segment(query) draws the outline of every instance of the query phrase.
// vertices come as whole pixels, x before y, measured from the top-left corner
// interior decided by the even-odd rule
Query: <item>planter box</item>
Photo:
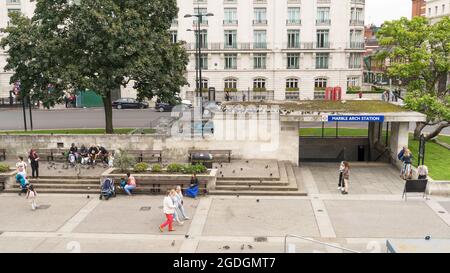
[[[5,189],[11,188],[14,186],[15,182],[15,176],[17,172],[14,170],[9,171],[11,172],[1,173],[0,174],[0,192],[4,190]]]
[[[132,173],[136,180],[137,186],[136,193],[153,194],[164,194],[168,190],[174,188],[179,185],[183,189],[187,189],[190,185],[191,174],[180,174],[158,173]],[[197,177],[200,183],[200,192],[206,193],[215,189],[216,183],[216,176],[217,170],[213,169],[214,170],[208,170],[208,173],[204,174],[198,174]],[[100,183],[106,178],[112,178],[116,186],[120,184],[120,179],[126,177],[126,173],[114,173],[118,170],[116,168],[112,168],[105,171],[101,176]]]

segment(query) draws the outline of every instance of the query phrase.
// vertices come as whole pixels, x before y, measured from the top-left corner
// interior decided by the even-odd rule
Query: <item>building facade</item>
[[[201,64],[203,68],[203,90],[213,87],[216,91],[216,100],[223,100],[227,94],[233,99],[274,99],[278,100],[323,99],[326,87],[341,87],[345,93],[348,85],[360,86],[362,78],[362,57],[365,51],[364,44],[364,26],[365,0],[359,0],[204,0],[178,0],[179,14],[171,29],[174,39],[185,41],[190,57],[187,78],[190,84],[182,89],[182,98],[191,99],[195,98],[196,80],[196,34],[185,30],[195,28],[195,23],[192,18],[184,18],[185,14],[208,13],[215,14],[202,22],[200,43],[202,48]]]
[[[426,17],[429,18],[429,19],[431,23],[435,23],[439,21],[442,17],[449,16],[450,14],[450,0],[426,0]]]
[[[230,99],[240,100],[245,99],[274,99],[278,100],[323,99],[326,87],[341,87],[345,94],[348,86],[361,86],[363,72],[365,0],[178,0],[179,11],[178,18],[172,23],[171,32],[174,41],[183,41],[190,56],[187,75],[189,85],[182,88],[181,98],[194,100],[196,87],[196,32],[186,30],[195,28],[196,24],[194,18],[184,18],[186,14],[211,13],[215,16],[205,18],[201,25],[200,42],[202,49],[201,61],[202,73],[202,91],[214,87],[216,100],[224,100],[227,94]],[[8,24],[7,12],[20,11],[30,17],[33,12],[35,3],[28,0],[0,0],[0,28]],[[9,83],[10,73],[0,71],[0,98],[9,96],[9,91],[13,89]],[[122,89],[122,97],[132,97],[136,95],[130,86]],[[4,67],[6,56],[0,52],[0,66]]]
[[[412,17],[415,17],[420,16],[425,17],[426,15],[426,4],[425,0],[412,0]]]

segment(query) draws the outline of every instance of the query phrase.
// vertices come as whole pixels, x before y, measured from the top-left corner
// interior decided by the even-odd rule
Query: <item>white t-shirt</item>
[[[23,168],[25,171],[27,167],[27,163],[23,161],[19,162],[16,163],[16,168]]]
[[[171,197],[167,196],[164,198],[163,207],[164,214],[174,214],[175,210],[175,206],[173,201]]]

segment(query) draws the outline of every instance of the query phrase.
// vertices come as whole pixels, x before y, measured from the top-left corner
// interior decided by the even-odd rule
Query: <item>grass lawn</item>
[[[450,145],[450,136],[442,136],[442,135],[438,137],[438,140],[441,142],[443,142]]]
[[[44,134],[42,135],[57,134],[68,135],[75,134],[73,135],[79,134],[83,135],[90,134],[105,134],[105,129],[56,129],[52,130],[42,130],[26,131],[28,132],[22,131],[0,131],[0,134],[22,135],[35,135]],[[135,129],[129,128],[116,128],[118,129],[114,129],[114,133],[117,134],[127,134],[134,130]]]
[[[367,137],[368,135],[368,129],[353,129],[339,128],[338,135],[338,136],[345,137]],[[299,130],[300,137],[301,136],[322,136],[322,128],[303,128]],[[335,137],[336,135],[336,129],[334,128],[325,128],[324,131],[324,136],[327,137]]]
[[[425,165],[427,165],[429,169],[430,176],[435,180],[450,180],[450,150],[432,142],[427,142],[426,146],[425,155]],[[418,152],[419,142],[415,140],[410,135],[409,147],[413,154],[414,158],[414,165],[417,166]]]
[[[434,180],[450,180],[450,150],[443,147],[430,141],[426,144],[425,159],[425,164],[428,166],[430,175]],[[360,136],[367,137],[367,129],[353,129],[339,128],[339,136],[354,136],[356,137]],[[409,147],[412,152],[414,157],[413,160],[415,166],[417,167],[418,153],[418,148],[419,144],[418,141],[414,140],[412,135],[410,135],[409,143]],[[321,128],[304,128],[299,131],[300,136],[321,136]],[[329,137],[335,137],[337,131],[333,128],[325,128],[324,132],[324,136]],[[443,142],[450,143],[450,136],[439,136],[439,139]],[[383,141],[385,137],[385,133],[383,131]]]

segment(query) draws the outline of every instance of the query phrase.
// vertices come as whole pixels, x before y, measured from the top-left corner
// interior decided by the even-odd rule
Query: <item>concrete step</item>
[[[100,181],[99,178],[93,179],[76,179],[56,178],[50,178],[52,179],[46,178],[41,178],[37,179],[29,179],[30,183],[38,185],[41,184],[79,184],[77,185],[84,184],[95,184],[100,185]]]
[[[289,181],[273,181],[253,180],[225,180],[217,179],[216,185],[219,186],[224,186],[241,185],[246,186],[250,185],[255,186],[259,185],[268,186],[285,186],[289,185]]]
[[[98,183],[96,184],[63,184],[45,183],[41,183],[37,184],[33,184],[36,190],[38,191],[42,189],[89,189],[93,190],[96,189],[100,189],[100,185]],[[14,189],[18,189],[20,187],[15,185]]]
[[[44,193],[65,194],[99,194],[99,190],[91,190],[71,189],[56,189],[52,188],[54,189],[43,189],[37,190],[38,192],[38,194]],[[20,191],[19,190],[15,188],[13,189],[8,189],[2,192],[7,193],[17,193]]]
[[[39,178],[40,180],[45,179],[51,179],[49,180],[58,179],[70,180],[85,179],[91,180],[95,179],[97,180],[101,177],[99,176],[79,176],[81,177],[75,176],[66,176],[62,175],[60,176],[39,176]],[[32,175],[29,175],[29,179],[34,179],[30,176]]]
[[[291,191],[244,191],[238,192],[234,191],[222,190],[210,190],[209,193],[211,195],[227,195],[254,196],[307,196],[307,192]]]
[[[275,192],[282,191],[297,191],[297,187],[295,186],[262,186],[258,185],[254,186],[249,186],[237,185],[225,186],[219,185],[221,186],[216,186],[216,190],[223,190],[239,192],[246,191],[277,191]]]

